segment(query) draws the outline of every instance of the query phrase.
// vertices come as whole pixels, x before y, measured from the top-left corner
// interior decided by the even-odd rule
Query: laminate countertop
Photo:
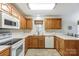
[[[54,36],[56,36],[65,40],[79,40],[79,38],[77,37],[70,36],[60,33],[55,33]]]
[[[0,51],[4,50],[5,49],[11,47],[8,45],[1,45],[0,47]]]

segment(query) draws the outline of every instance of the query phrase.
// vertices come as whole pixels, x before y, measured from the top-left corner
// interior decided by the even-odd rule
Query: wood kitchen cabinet
[[[38,48],[38,39],[36,37],[32,36],[31,38],[30,36],[30,48]]]
[[[52,22],[54,23],[52,25],[54,26],[51,28],[56,29],[61,29],[62,25],[61,27],[61,21],[62,23],[61,18],[53,18]]]
[[[56,29],[61,29],[62,26],[61,25],[62,19],[60,18],[46,18],[45,21],[45,30],[49,30]]]
[[[37,39],[35,36],[29,36],[27,37],[26,37],[25,42],[26,44],[24,45],[28,48],[38,48],[38,44]],[[27,50],[26,48],[25,50]]]
[[[10,56],[11,50],[10,52],[10,48],[7,48],[1,51],[0,52],[0,56]]]
[[[63,54],[67,55],[76,56],[77,54],[76,50],[77,52],[76,45],[76,40],[65,40],[65,44],[64,44],[66,48],[65,49],[65,53]]]
[[[76,40],[66,40],[55,36],[54,38],[55,40],[55,47],[58,52],[63,56],[77,56],[78,54],[77,50],[78,51],[79,50],[75,47],[79,45],[76,45],[76,42],[77,44]],[[78,43],[79,43],[79,42],[78,41]]]
[[[28,48],[45,48],[45,37],[43,36],[29,36],[28,43]]]
[[[22,16],[20,16],[20,29],[26,29],[27,24],[25,23],[27,22],[25,18]]]
[[[39,38],[38,36],[38,48],[45,48],[45,37],[44,36],[40,36]]]
[[[76,53],[77,51],[77,56],[79,56],[79,40],[74,41],[76,42],[76,50],[77,48]]]
[[[45,46],[45,40],[44,36],[31,36],[30,39],[30,48],[44,48]]]
[[[52,29],[53,25],[52,24],[52,20],[47,18],[45,21],[45,29]]]
[[[21,29],[25,29],[32,30],[32,18],[26,18],[22,16],[20,16],[20,27]]]
[[[29,43],[30,37],[29,36],[25,38],[25,56],[27,52],[29,47]]]
[[[33,26],[32,22],[32,18],[26,18],[26,26],[27,24],[26,29],[32,30],[32,24]]]
[[[8,3],[0,3],[0,10],[3,11],[4,11],[12,15],[13,16],[14,16],[19,19],[20,16],[18,15],[22,13],[18,12],[17,8],[14,8],[16,7],[12,4]]]

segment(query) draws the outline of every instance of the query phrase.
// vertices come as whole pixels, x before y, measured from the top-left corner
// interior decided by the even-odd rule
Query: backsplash
[[[28,30],[20,30],[12,29],[14,30],[10,29],[0,29],[1,34],[2,33],[6,32],[7,34],[9,32],[13,35],[11,36],[15,38],[18,37],[22,37],[23,35],[26,36],[24,35],[31,32]]]

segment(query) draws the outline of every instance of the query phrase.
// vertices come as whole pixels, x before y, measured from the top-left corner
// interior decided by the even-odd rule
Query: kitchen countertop
[[[45,32],[44,36],[49,37],[51,37],[56,36],[61,38],[65,40],[79,40],[79,38],[66,35],[67,34],[59,33],[54,33],[56,32],[50,34],[46,33]],[[28,34],[24,33],[26,34],[19,34],[18,36],[18,33],[15,37],[14,35],[13,38],[24,38],[29,36],[33,36],[35,34],[31,33],[26,33]],[[36,34],[36,36],[37,36],[37,35]]]
[[[56,36],[61,38],[65,40],[79,40],[79,38],[70,36],[64,35],[66,34],[58,33],[54,33],[50,34],[44,34],[44,36],[49,37],[51,37]],[[22,36],[21,34],[21,38],[24,38],[29,36],[33,36],[33,34],[26,34]]]
[[[8,45],[1,45],[0,47],[0,51],[4,50],[5,49],[11,47]]]
[[[61,38],[65,40],[79,40],[79,38],[70,36],[65,35],[65,34],[60,33],[56,33],[53,35]]]

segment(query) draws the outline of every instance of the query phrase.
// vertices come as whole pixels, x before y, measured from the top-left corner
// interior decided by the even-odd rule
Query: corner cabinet
[[[79,40],[66,40],[56,36],[54,36],[54,43],[55,41],[54,48],[63,56],[79,56],[79,48],[78,43],[79,45]]]
[[[62,28],[61,24],[62,26],[62,19],[60,18],[46,18],[45,21],[45,30],[49,30],[56,29],[61,29]]]

